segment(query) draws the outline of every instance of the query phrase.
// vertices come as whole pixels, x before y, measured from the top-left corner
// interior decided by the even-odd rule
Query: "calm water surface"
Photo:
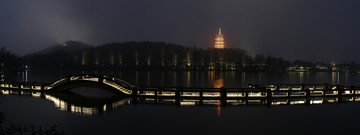
[[[130,99],[112,99],[112,94],[101,90],[93,88],[78,88],[72,91],[75,98],[82,101],[89,102],[92,100],[112,104],[105,107],[101,104],[98,108],[107,110],[100,113],[91,109],[91,106],[82,107],[78,105],[73,107],[72,109],[83,109],[83,113],[68,111],[72,108],[62,106],[71,103],[61,99],[62,95],[49,95],[43,98],[38,97],[11,95],[0,95],[0,109],[6,117],[6,123],[19,123],[25,125],[41,125],[45,127],[52,124],[56,124],[59,130],[64,131],[65,134],[228,134],[232,133],[243,134],[319,134],[352,133],[358,128],[357,123],[360,119],[358,115],[360,112],[360,104],[356,102],[348,102],[328,104],[306,105],[291,105],[269,106],[258,105],[250,106],[231,106],[223,107],[215,105],[203,106],[178,106],[171,104],[166,105],[162,104],[153,104],[151,101],[146,104],[133,104]],[[323,83],[360,86],[360,75],[349,73],[331,73],[326,72],[316,73],[306,73],[302,72],[286,73],[255,73],[233,72],[123,72],[114,74],[129,82],[140,86],[165,87],[174,87],[178,86],[191,87],[247,87],[248,83],[256,83],[260,84],[269,83]],[[38,80],[39,81],[50,82],[60,77],[57,76],[28,75],[28,81]]]
[[[222,86],[229,87],[247,87],[249,83],[263,84],[274,83],[286,83],[284,84],[293,83],[297,84],[300,83],[318,83],[316,84],[325,83],[331,84],[352,85],[360,85],[360,74],[355,73],[335,72],[285,72],[281,73],[277,72],[244,72],[228,71],[224,72],[208,71],[180,71],[178,72],[172,71],[123,71],[123,72],[107,72],[103,74],[110,74],[118,77],[128,82],[139,86],[162,87],[175,87],[179,86],[190,87],[218,87]],[[54,82],[62,76],[60,75],[53,75],[31,74],[30,72],[28,76],[21,79],[22,80],[45,82]]]

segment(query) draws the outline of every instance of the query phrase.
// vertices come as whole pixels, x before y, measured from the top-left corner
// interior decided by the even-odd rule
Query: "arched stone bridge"
[[[94,87],[103,88],[101,89],[107,90],[115,94],[120,95],[131,95],[133,90],[135,86],[128,83],[118,78],[102,75],[95,75],[81,74],[79,75],[69,75],[58,80],[52,83],[47,84],[43,83],[29,82],[1,82],[0,87],[0,88],[30,91],[43,91],[41,92],[48,91],[54,92],[59,91],[66,91],[71,89],[74,88],[83,86]]]
[[[150,87],[140,88],[130,84],[118,78],[104,75],[97,75],[81,74],[79,75],[69,75],[49,84],[39,83],[8,82],[0,82],[0,89],[10,89],[10,91],[19,91],[20,95],[23,91],[38,92],[57,92],[66,91],[76,87],[86,86],[91,87],[98,87],[118,95],[148,97],[171,98],[212,98],[227,99],[250,98],[284,98],[307,97],[322,97],[329,96],[342,98],[342,96],[360,96],[360,87],[349,87],[337,85],[319,84],[273,84],[258,86],[260,85],[251,85],[247,88],[194,88],[172,87],[152,88]]]
[[[72,76],[68,76],[60,79],[44,87],[44,90],[57,91],[66,91],[71,89],[74,88],[83,86],[94,87],[103,88],[101,89],[107,90],[115,94],[120,95],[132,95],[133,89],[136,87],[118,78],[102,75],[74,75]]]

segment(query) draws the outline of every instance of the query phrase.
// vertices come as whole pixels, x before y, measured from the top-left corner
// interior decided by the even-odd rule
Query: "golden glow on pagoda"
[[[221,33],[221,27],[219,27],[219,33],[216,35],[215,40],[214,48],[218,48],[221,49],[225,48],[225,44],[224,37]]]

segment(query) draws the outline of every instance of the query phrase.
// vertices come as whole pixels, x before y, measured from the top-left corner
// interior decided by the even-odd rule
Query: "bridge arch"
[[[95,87],[103,89],[111,92],[117,95],[131,95],[132,93],[132,88],[136,86],[127,83],[127,82],[115,77],[106,76],[88,75],[71,75],[73,76],[68,76],[60,79],[46,86],[49,91],[67,91],[77,87],[85,87],[83,86],[90,87]]]

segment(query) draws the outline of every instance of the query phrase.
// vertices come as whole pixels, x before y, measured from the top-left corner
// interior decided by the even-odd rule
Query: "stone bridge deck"
[[[99,87],[121,96],[128,96],[168,98],[170,97],[175,98],[224,98],[228,99],[235,98],[278,98],[301,97],[315,97],[334,96],[338,97],[345,96],[353,96],[360,95],[360,88],[352,86],[348,87],[346,86],[322,84],[280,84],[258,85],[249,84],[249,88],[196,88],[174,87],[163,87],[159,88],[145,87],[137,87],[118,78],[109,76],[99,75],[89,75],[83,74],[81,75],[73,75],[62,78],[52,83],[46,84],[47,83],[9,82],[0,82],[0,89],[9,89],[19,91],[44,92],[55,92],[66,91],[76,87],[86,86],[93,87]]]

